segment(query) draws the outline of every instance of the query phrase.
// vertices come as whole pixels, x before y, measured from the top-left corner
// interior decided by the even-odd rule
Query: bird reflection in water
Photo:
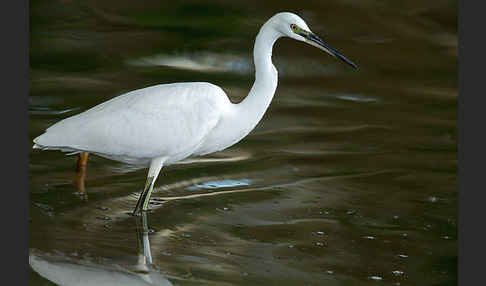
[[[157,270],[152,264],[152,259],[148,235],[150,231],[147,221],[147,215],[144,211],[140,217],[136,217],[137,227],[138,260],[134,270],[120,265],[106,265],[89,262],[80,259],[76,260],[62,255],[54,255],[42,253],[36,250],[30,250],[29,257],[29,263],[32,269],[47,280],[59,285],[73,286],[94,285],[100,286],[117,285],[173,285],[170,281]]]

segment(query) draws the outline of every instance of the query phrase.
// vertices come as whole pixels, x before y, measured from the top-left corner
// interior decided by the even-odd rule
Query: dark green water
[[[229,1],[105,1],[45,0],[30,2],[30,139],[34,138],[52,124],[122,93],[155,84],[185,81],[209,81],[222,87],[235,103],[245,97],[253,81],[252,46],[258,28],[274,13],[287,10],[298,13],[318,35],[359,65],[360,69],[355,71],[319,50],[288,39],[278,40],[273,53],[273,61],[279,72],[279,85],[274,100],[262,121],[246,139],[229,149],[189,164],[179,164],[164,169],[155,185],[153,210],[148,214],[149,235],[152,264],[143,269],[139,254],[142,244],[137,239],[137,219],[126,214],[133,209],[146,177],[146,171],[90,155],[83,195],[73,182],[75,157],[52,151],[30,150],[30,239],[31,285],[409,285],[455,285],[457,281],[457,9],[455,1],[328,1],[248,1],[236,4]]]

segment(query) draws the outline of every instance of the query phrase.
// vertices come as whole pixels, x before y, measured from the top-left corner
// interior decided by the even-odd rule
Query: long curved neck
[[[277,72],[271,60],[273,44],[282,35],[271,26],[271,22],[266,22],[260,30],[256,38],[253,52],[254,56],[255,72],[255,81],[248,95],[243,101],[236,105],[239,115],[246,119],[241,121],[246,125],[244,129],[251,131],[262,118],[270,103],[274,95],[277,86],[278,78]]]

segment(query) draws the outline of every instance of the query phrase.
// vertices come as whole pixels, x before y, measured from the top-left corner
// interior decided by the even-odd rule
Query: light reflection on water
[[[246,186],[250,185],[251,181],[250,179],[242,179],[238,180],[225,180],[213,181],[209,181],[191,186],[187,187],[186,189],[190,191],[202,189],[216,189],[220,188],[237,187]]]
[[[70,113],[79,110],[79,108],[71,108],[60,110],[54,110],[49,108],[41,107],[33,107],[29,108],[29,114],[34,115],[59,115],[67,113]]]
[[[233,72],[246,74],[252,70],[252,63],[249,58],[244,58],[233,55],[227,55],[207,53],[200,53],[192,55],[158,55],[150,57],[146,57],[135,60],[129,60],[128,64],[136,66],[165,66],[182,69],[186,69],[198,71],[211,72]]]
[[[366,97],[358,95],[337,95],[336,97],[343,100],[355,101],[364,102],[375,102],[379,100],[375,98]]]
[[[127,61],[129,65],[141,67],[162,66],[178,69],[206,72],[227,72],[239,74],[249,75],[254,73],[253,61],[250,57],[250,52],[248,55],[242,56],[231,54],[218,54],[207,52],[200,52],[194,54],[176,55],[158,55]],[[336,73],[335,69],[328,65],[308,59],[301,59],[297,60],[293,59],[282,58],[275,62],[275,65],[278,70],[281,77],[294,76],[292,77],[318,76],[332,75]],[[305,70],[294,68],[299,65],[304,65],[310,67]]]

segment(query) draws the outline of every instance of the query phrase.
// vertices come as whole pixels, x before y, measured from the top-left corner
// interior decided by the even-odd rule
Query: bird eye
[[[297,31],[297,25],[293,24],[292,25],[291,23],[290,28],[295,31],[296,29]]]

